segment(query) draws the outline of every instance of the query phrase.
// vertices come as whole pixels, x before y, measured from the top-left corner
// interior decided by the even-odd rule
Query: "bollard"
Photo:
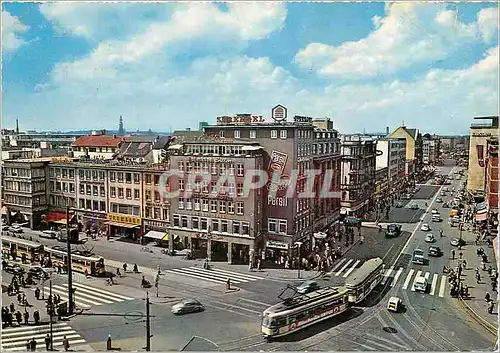
[[[228,278],[226,284],[226,290],[228,290],[229,292],[230,288],[230,284],[231,286],[230,279],[231,278]]]
[[[112,341],[111,336],[109,333],[107,340],[106,345],[107,343],[107,350],[112,350]]]

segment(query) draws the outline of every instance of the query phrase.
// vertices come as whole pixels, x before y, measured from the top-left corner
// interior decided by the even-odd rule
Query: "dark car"
[[[386,231],[385,233],[386,237],[396,237],[400,235],[401,234],[402,226],[399,224],[389,224],[387,227]]]
[[[433,245],[429,247],[428,252],[428,256],[441,257],[443,253],[439,246]]]
[[[20,265],[16,264],[8,264],[2,268],[8,273],[14,274],[15,275],[19,275],[24,273],[25,271]]]
[[[397,202],[396,204],[396,208],[402,208],[403,207],[403,203],[401,202]]]
[[[461,246],[466,245],[466,241],[463,239],[456,238],[452,238],[450,241],[450,244],[453,246]]]
[[[320,287],[317,282],[310,280],[308,280],[299,285],[297,288],[298,293],[303,294],[304,294],[320,289]]]
[[[34,278],[41,279],[45,279],[49,277],[49,274],[39,266],[29,268],[28,275]]]
[[[204,310],[204,307],[198,300],[194,299],[184,299],[178,303],[174,304],[171,309],[171,312],[176,315],[180,315],[189,313],[200,312]]]

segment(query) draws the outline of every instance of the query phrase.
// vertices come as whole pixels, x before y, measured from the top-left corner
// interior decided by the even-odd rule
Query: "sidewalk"
[[[487,271],[481,270],[481,258],[477,256],[477,249],[482,248],[489,259],[486,267],[493,266],[491,267],[498,270],[496,262],[493,248],[488,246],[485,241],[479,241],[477,247],[475,244],[476,235],[468,231],[462,231],[462,238],[468,243],[461,250],[455,249],[457,255],[455,260],[450,260],[452,269],[457,266],[459,261],[458,253],[463,252],[463,258],[468,262],[463,276],[464,284],[468,285],[470,298],[465,298],[463,304],[472,316],[476,316],[479,320],[493,327],[497,330],[498,326],[498,293],[494,292],[492,288],[490,278]],[[485,300],[485,296],[486,292],[490,293],[493,301],[495,301],[495,306],[492,314],[488,314],[488,306]],[[481,281],[477,284],[475,273],[475,268],[480,268]]]

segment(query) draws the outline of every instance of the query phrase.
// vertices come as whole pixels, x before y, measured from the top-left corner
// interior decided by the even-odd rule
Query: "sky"
[[[499,15],[497,3],[433,3],[415,2],[385,3],[281,3],[277,2],[187,3],[50,3],[2,3],[2,126],[13,128],[18,117],[21,130],[117,129],[122,114],[126,131],[151,130],[165,132],[188,128],[197,128],[200,121],[214,123],[217,116],[248,113],[270,117],[272,108],[279,103],[287,107],[289,116],[304,115],[316,118],[330,117],[341,133],[392,131],[402,124],[426,132],[444,135],[466,134],[474,116],[498,115],[499,77]]]

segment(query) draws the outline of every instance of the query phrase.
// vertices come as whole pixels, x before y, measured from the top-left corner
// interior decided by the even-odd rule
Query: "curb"
[[[498,327],[493,324],[492,324],[485,319],[480,315],[473,310],[465,301],[460,295],[459,298],[458,296],[459,301],[467,312],[482,326],[490,333],[494,336],[497,337],[498,331]]]

